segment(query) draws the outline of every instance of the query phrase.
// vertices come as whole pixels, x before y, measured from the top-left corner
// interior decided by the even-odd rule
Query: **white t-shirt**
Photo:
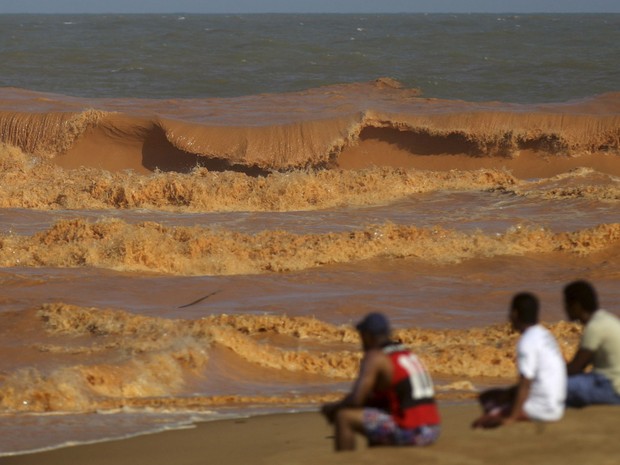
[[[517,364],[520,374],[532,381],[530,393],[523,407],[525,412],[531,420],[553,421],[558,420],[563,416],[567,382],[566,363],[562,355],[556,340],[552,334],[542,326],[537,324],[526,329],[519,339],[517,346]]]

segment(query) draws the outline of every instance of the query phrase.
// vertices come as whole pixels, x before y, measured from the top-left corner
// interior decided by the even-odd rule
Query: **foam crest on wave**
[[[550,178],[521,184],[508,189],[500,188],[515,194],[531,198],[539,198],[548,200],[575,199],[573,198],[587,199],[599,202],[615,202],[620,200],[620,177],[597,172],[589,168],[579,168],[566,173],[559,174]]]
[[[27,153],[51,156],[66,152],[74,143],[80,137],[90,128],[95,127],[106,117],[106,112],[91,109],[76,113],[34,113],[0,112],[0,127],[1,141],[6,144],[18,147]]]
[[[597,201],[616,201],[620,199],[620,183],[617,176],[597,172],[589,168],[581,168],[540,180],[524,181],[501,169],[488,169],[433,171],[387,167],[379,167],[351,170],[309,170],[281,173],[277,172],[257,177],[231,171],[215,172],[200,167],[187,174],[160,172],[145,176],[130,172],[113,172],[92,168],[83,168],[67,171],[39,159],[33,158],[14,147],[0,145],[0,208],[72,209],[133,209],[140,208],[179,212],[242,211],[286,211],[315,210],[349,205],[366,206],[395,201],[411,195],[441,191],[501,191],[523,196],[548,199],[587,198]]]
[[[412,155],[464,154],[473,158],[518,156],[522,150],[535,151],[543,158],[594,153],[617,153],[620,149],[619,127],[620,93],[611,93],[576,102],[540,105],[520,105],[497,102],[478,103],[421,98],[415,90],[402,88],[384,81],[325,87],[296,93],[225,99],[173,101],[110,100],[102,99],[83,103],[97,108],[75,111],[80,102],[58,100],[53,107],[68,110],[51,112],[0,112],[0,142],[16,146],[31,154],[53,155],[59,165],[66,167],[101,167],[111,170],[133,169],[144,173],[155,169],[187,172],[197,165],[219,170],[236,169],[248,172],[328,167],[337,166],[342,152],[368,138],[383,140],[402,148]]]
[[[254,234],[246,234],[224,229],[213,229],[202,227],[171,227],[152,222],[131,224],[118,219],[111,219],[94,222],[82,219],[61,220],[48,229],[30,236],[0,235],[0,267],[22,266],[71,267],[89,266],[128,271],[147,271],[178,275],[227,275],[295,271],[332,264],[349,263],[378,258],[387,259],[409,258],[437,264],[457,263],[477,258],[553,253],[587,255],[617,247],[620,241],[620,224],[612,223],[570,232],[557,232],[535,227],[512,227],[499,235],[481,231],[465,232],[439,227],[427,228],[386,223],[347,232],[297,234],[285,231],[267,230]]]
[[[285,211],[322,209],[344,205],[369,205],[396,200],[412,194],[444,190],[459,190],[510,189],[518,180],[502,170],[486,170],[433,172],[388,168],[373,168],[362,170],[326,170],[277,173],[256,177],[230,171],[214,172],[199,168],[188,174],[158,172],[147,177],[131,172],[112,172],[90,168],[81,168],[69,172],[40,160],[36,160],[14,147],[0,146],[0,208],[73,209],[129,209],[144,208],[161,210],[191,212],[218,211]]]
[[[183,392],[187,379],[192,376],[209,376],[209,347],[215,344],[228,348],[238,357],[263,368],[322,375],[327,378],[352,379],[356,374],[360,358],[358,334],[349,326],[338,326],[312,318],[265,315],[215,315],[196,320],[173,320],[135,315],[125,311],[81,307],[59,303],[43,305],[38,312],[39,321],[55,338],[56,344],[39,347],[42,352],[70,350],[85,354],[92,350],[96,356],[91,363],[69,364],[45,371],[27,368],[4,374],[0,382],[0,410],[9,411],[87,411],[133,407],[138,408],[203,408],[208,406],[229,404],[310,403],[333,399],[334,393],[306,393],[277,396],[229,394],[225,396]],[[473,386],[470,380],[476,377],[514,377],[514,345],[518,336],[505,325],[459,330],[439,330],[415,328],[399,328],[393,335],[421,356],[433,374],[454,376],[461,379],[438,389],[441,393],[454,390],[471,391]],[[548,326],[557,338],[566,358],[571,355],[579,336],[579,329],[572,323],[559,322]],[[313,350],[278,346],[269,336],[279,335],[300,341],[313,341]],[[100,360],[102,350],[109,352],[106,363]],[[75,348],[76,336],[87,345]]]
[[[214,343],[228,348],[244,359],[261,366],[337,377],[350,376],[352,367],[344,367],[341,360],[345,357],[330,353],[318,353],[310,357],[306,351],[284,351],[274,346],[261,344],[250,337],[268,331],[295,337],[305,334],[316,335],[325,330],[329,334],[338,334],[342,331],[312,318],[246,317],[234,317],[223,315],[195,320],[172,320],[134,315],[119,311],[82,308],[60,304],[44,306],[39,313],[47,328],[56,333],[80,335],[91,334],[102,336],[120,337],[123,344],[127,344],[134,350],[147,351],[152,344],[156,348],[160,346],[161,341],[182,341],[186,339],[209,345]],[[341,334],[340,339],[351,338],[351,335]]]

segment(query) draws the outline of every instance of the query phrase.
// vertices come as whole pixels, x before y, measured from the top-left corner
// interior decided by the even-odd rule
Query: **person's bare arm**
[[[351,392],[340,401],[324,405],[321,411],[331,423],[336,412],[341,408],[354,407],[362,407],[371,394],[373,389],[381,375],[382,369],[384,369],[385,357],[380,351],[369,351],[362,360],[358,377],[354,384]]]
[[[567,365],[567,373],[569,376],[581,373],[592,363],[594,356],[594,352],[583,348],[579,348],[579,349],[571,361]]]
[[[508,424],[528,418],[523,409],[523,407],[529,395],[531,388],[532,380],[529,379],[521,375],[518,382],[516,395],[510,416],[503,421],[503,424]]]

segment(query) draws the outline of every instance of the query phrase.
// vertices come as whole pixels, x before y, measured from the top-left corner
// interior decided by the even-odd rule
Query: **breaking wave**
[[[11,105],[23,105],[24,111],[0,112],[0,142],[17,147],[27,153],[51,157],[64,168],[93,167],[114,171],[129,169],[144,173],[156,170],[187,172],[198,166],[214,171],[235,170],[254,175],[296,169],[343,167],[362,164],[401,164],[404,154],[423,166],[432,156],[465,156],[463,163],[480,167],[490,164],[520,165],[508,159],[534,153],[535,164],[529,163],[528,172],[536,164],[541,172],[548,170],[548,157],[561,165],[578,166],[571,157],[583,157],[587,166],[597,169],[605,167],[620,175],[620,163],[617,158],[620,147],[620,92],[562,104],[528,105],[450,101],[422,98],[416,89],[405,89],[392,79],[380,79],[374,82],[331,86],[297,93],[266,95],[230,99],[155,101],[100,99],[81,102],[72,99],[13,90],[23,98],[11,100]],[[610,164],[608,154],[616,155]],[[377,147],[383,148],[377,156]]]
[[[279,396],[234,394],[216,395],[189,393],[185,384],[193,377],[210,377],[210,357],[215,347],[222,347],[244,361],[259,368],[316,375],[330,379],[351,380],[356,374],[360,358],[358,336],[352,327],[332,325],[313,318],[266,315],[215,315],[195,320],[166,319],[136,315],[120,310],[89,308],[57,303],[44,305],[37,311],[35,324],[43,326],[54,339],[54,343],[36,344],[36,349],[43,352],[72,354],[83,362],[41,369],[27,368],[4,374],[0,380],[0,409],[6,411],[90,411],[125,407],[183,409],[246,403],[259,404],[315,403],[334,398],[334,393],[311,393]],[[434,375],[452,376],[457,380],[438,387],[440,397],[456,391],[473,393],[472,378],[482,377],[514,377],[514,346],[517,336],[506,324],[489,327],[457,330],[440,330],[405,328],[396,330],[394,336],[421,356]],[[571,355],[580,332],[574,324],[561,322],[548,326],[557,338],[566,357]],[[98,363],[96,358],[105,351],[107,361]],[[235,370],[235,363],[227,364],[229,370]]]
[[[554,253],[587,255],[617,247],[620,243],[620,223],[611,223],[572,232],[553,232],[544,228],[512,227],[501,234],[491,234],[480,231],[464,232],[439,227],[427,228],[386,223],[352,231],[298,234],[276,230],[266,230],[256,234],[247,234],[229,230],[200,227],[165,226],[154,222],[131,224],[116,218],[94,222],[82,219],[60,221],[48,229],[30,236],[0,235],[0,266],[82,267],[88,266],[127,271],[147,271],[178,275],[231,275],[302,270],[330,264],[351,263],[377,258],[388,259],[409,258],[432,263],[456,263],[476,258]]]

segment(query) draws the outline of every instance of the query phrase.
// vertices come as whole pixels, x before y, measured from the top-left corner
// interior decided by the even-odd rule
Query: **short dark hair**
[[[578,280],[567,285],[564,289],[564,298],[567,303],[579,303],[583,309],[589,313],[592,313],[598,309],[598,300],[596,292],[593,286],[588,282],[584,280]]]
[[[527,292],[523,292],[514,296],[511,305],[511,310],[515,310],[517,320],[522,323],[529,325],[533,325],[538,323],[539,302],[536,296]]]

